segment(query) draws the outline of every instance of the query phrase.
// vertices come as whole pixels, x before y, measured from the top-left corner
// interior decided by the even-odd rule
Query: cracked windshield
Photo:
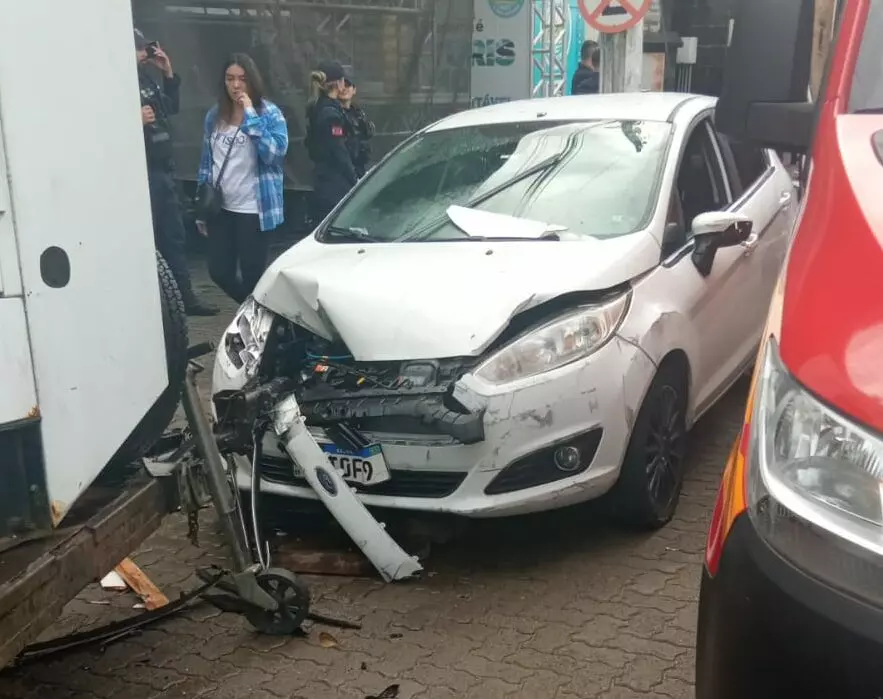
[[[360,229],[378,241],[425,240],[434,241],[505,235],[506,220],[496,223],[497,230],[487,230],[479,224],[462,229],[444,213],[449,206],[456,205],[515,218],[544,222],[563,239],[616,236],[631,233],[645,225],[652,211],[671,128],[666,122],[605,121],[566,123],[523,122],[443,129],[414,137],[379,166],[330,221],[332,229]]]
[[[883,699],[883,245],[883,0],[32,0],[0,3],[0,699]]]

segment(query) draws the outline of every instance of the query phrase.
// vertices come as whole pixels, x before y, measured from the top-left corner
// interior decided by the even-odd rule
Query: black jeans
[[[177,185],[171,173],[167,171],[156,169],[148,169],[148,176],[155,241],[156,247],[168,263],[186,305],[191,305],[194,299],[185,248],[186,237]]]
[[[252,293],[266,267],[269,244],[269,233],[260,231],[259,215],[236,213],[224,210],[208,223],[209,272],[212,279],[226,294],[240,304]]]

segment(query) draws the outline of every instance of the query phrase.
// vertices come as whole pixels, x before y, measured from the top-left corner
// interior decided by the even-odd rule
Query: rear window
[[[864,31],[853,79],[850,101],[850,111],[854,113],[871,112],[883,113],[883,2],[874,0],[871,4],[867,21]]]

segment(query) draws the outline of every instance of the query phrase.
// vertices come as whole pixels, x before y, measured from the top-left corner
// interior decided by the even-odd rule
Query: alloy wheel
[[[678,495],[685,451],[685,435],[683,410],[678,392],[672,386],[664,386],[658,395],[655,409],[651,415],[647,440],[645,447],[647,484],[650,498],[660,511],[666,510]]]

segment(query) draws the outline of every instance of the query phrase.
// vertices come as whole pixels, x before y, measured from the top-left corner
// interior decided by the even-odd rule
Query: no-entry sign
[[[586,22],[599,32],[612,34],[625,31],[637,25],[647,14],[652,4],[652,0],[579,0],[579,9]]]

